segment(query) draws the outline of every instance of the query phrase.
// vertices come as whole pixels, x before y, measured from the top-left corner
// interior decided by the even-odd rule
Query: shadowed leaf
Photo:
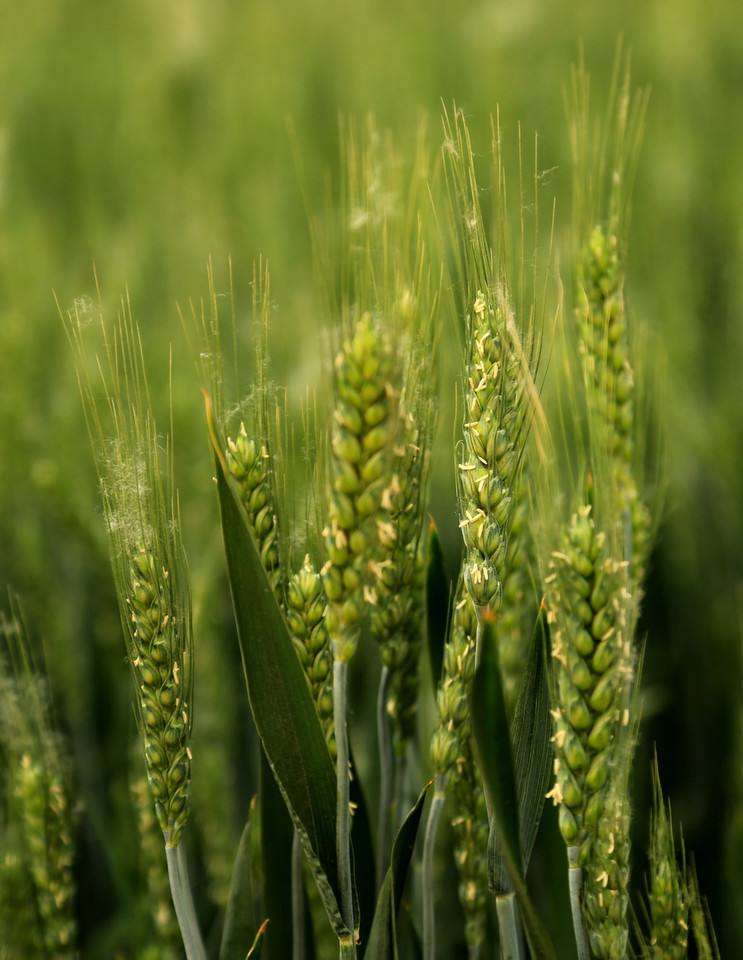
[[[519,802],[514,773],[514,760],[492,619],[487,619],[482,640],[481,659],[473,680],[470,705],[473,732],[478,762],[487,797],[491,831],[498,839],[498,844],[509,875],[511,886],[518,899],[525,931],[533,954],[541,958],[556,958],[555,951],[529,896],[524,879],[519,822]]]
[[[368,960],[389,960],[398,956],[396,929],[396,919],[414,850],[428,786],[421,793],[415,805],[408,814],[400,828],[393,844],[391,862],[380,889],[370,937],[364,956]]]

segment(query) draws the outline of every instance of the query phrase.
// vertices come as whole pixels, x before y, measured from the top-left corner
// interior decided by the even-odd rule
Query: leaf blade
[[[470,708],[476,755],[486,793],[491,824],[491,834],[496,833],[513,889],[518,899],[526,934],[533,954],[546,960],[556,960],[556,953],[529,895],[524,878],[520,837],[519,808],[515,780],[510,728],[508,723],[496,642],[492,618],[485,618],[480,662],[473,678],[470,700]]]
[[[335,836],[336,783],[333,765],[307,682],[293,646],[289,632],[260,559],[253,535],[226,465],[210,398],[204,393],[208,431],[215,459],[217,489],[232,600],[251,712],[267,759],[299,836],[332,926],[339,936],[348,934],[340,913]]]
[[[426,796],[430,784],[427,784],[403,822],[394,841],[390,864],[380,889],[370,935],[364,955],[365,960],[387,960],[391,957],[397,957],[396,928],[396,917],[399,910],[407,876],[415,846]]]
[[[219,951],[219,960],[244,960],[246,946],[254,942],[260,926],[257,921],[256,906],[259,895],[254,886],[255,862],[254,835],[256,826],[257,808],[254,797],[241,835],[233,866],[232,875],[225,913]]]
[[[450,614],[451,598],[451,582],[448,576],[441,542],[435,522],[431,519],[429,529],[427,551],[426,578],[426,618],[427,646],[430,668],[435,692],[442,673],[444,652]]]

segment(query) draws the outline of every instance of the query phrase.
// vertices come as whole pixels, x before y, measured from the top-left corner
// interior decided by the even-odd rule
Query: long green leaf
[[[369,941],[364,954],[365,960],[389,960],[398,956],[396,929],[396,921],[409,868],[412,859],[428,786],[421,793],[415,804],[403,822],[394,841],[390,866],[387,871],[380,889]]]
[[[260,918],[256,908],[260,900],[260,891],[255,887],[256,874],[260,875],[260,871],[256,869],[256,856],[261,856],[255,836],[260,818],[256,802],[254,797],[239,843],[233,867],[229,894],[226,907],[219,953],[219,960],[244,960],[247,951],[256,938],[260,925]]]
[[[293,833],[292,823],[265,754],[262,750],[259,787],[263,888],[263,907],[265,915],[269,922],[260,954],[264,960],[281,960],[292,956],[293,936],[292,924],[286,920],[291,914],[291,864]]]
[[[226,465],[210,398],[205,395],[208,430],[215,458],[216,479],[231,592],[251,712],[267,758],[301,841],[331,923],[339,937],[349,935],[340,914],[335,841],[336,786],[333,765],[305,676],[295,652],[288,629],[265,572],[248,522]]]
[[[426,620],[428,657],[435,691],[442,673],[444,650],[450,613],[451,593],[451,583],[447,575],[445,560],[441,543],[435,523],[431,518],[428,538],[426,576]]]
[[[545,652],[545,630],[544,617],[540,614],[535,625],[530,651],[510,728],[519,817],[519,833],[524,873],[527,869],[540,823],[550,772],[551,751],[550,740],[549,692]],[[494,889],[505,892],[511,891],[508,871],[493,831],[489,851],[491,883]]]
[[[511,737],[506,711],[493,619],[485,620],[481,649],[481,659],[472,684],[470,708],[477,759],[485,788],[491,822],[491,832],[496,834],[513,889],[518,898],[525,929],[532,953],[539,958],[556,958],[556,954],[527,890],[524,878],[520,837],[518,796],[515,781]]]

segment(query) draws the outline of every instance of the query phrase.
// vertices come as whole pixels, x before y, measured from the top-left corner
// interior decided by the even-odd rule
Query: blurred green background
[[[95,293],[93,263],[104,292],[114,299],[127,284],[147,344],[157,405],[165,409],[168,344],[175,342],[174,386],[178,465],[194,573],[197,613],[215,636],[225,609],[201,601],[222,574],[215,542],[215,507],[194,370],[183,345],[176,304],[205,295],[205,261],[213,256],[219,278],[232,255],[239,291],[246,292],[252,257],[262,251],[270,260],[277,311],[271,355],[278,378],[300,386],[317,379],[323,361],[306,213],[322,206],[327,182],[338,173],[338,116],[374,115],[411,144],[419,115],[428,113],[435,143],[441,101],[457,100],[486,144],[488,116],[499,102],[507,130],[518,120],[541,135],[541,162],[558,197],[559,237],[568,229],[570,173],[563,90],[581,42],[595,91],[606,90],[618,36],[632,49],[634,81],[653,88],[633,207],[628,294],[631,313],[648,326],[667,461],[665,515],[652,565],[645,612],[647,712],[637,770],[638,810],[650,796],[646,772],[654,741],[659,747],[662,778],[694,856],[726,956],[743,949],[743,779],[741,649],[743,614],[743,165],[743,31],[739,4],[696,0],[462,2],[458,0],[278,0],[274,2],[29,0],[17,5],[5,1],[0,10],[0,579],[22,594],[33,625],[45,638],[56,696],[71,742],[83,811],[79,843],[80,911],[86,956],[108,956],[128,943],[127,911],[137,900],[126,787],[133,722],[97,493],[70,355],[55,303],[84,310]],[[245,720],[231,647],[205,649],[203,672],[217,664],[197,693],[196,734],[208,746]],[[231,743],[235,782],[227,785],[237,830],[251,777],[240,768],[248,747]],[[453,549],[457,531],[445,481],[433,507]],[[208,686],[232,683],[233,694],[210,712]],[[450,401],[455,384],[444,382],[441,390]],[[638,814],[640,845],[646,820]]]

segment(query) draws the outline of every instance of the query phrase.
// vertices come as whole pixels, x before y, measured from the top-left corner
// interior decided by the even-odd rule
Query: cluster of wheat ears
[[[620,70],[603,125],[590,118],[586,74],[577,68],[571,82],[574,207],[564,294],[553,252],[554,206],[543,229],[537,215],[545,190],[536,155],[519,143],[515,202],[508,203],[500,121],[493,119],[490,164],[477,163],[463,113],[445,111],[442,150],[430,163],[422,138],[409,160],[370,125],[345,137],[343,189],[334,217],[315,231],[318,272],[324,275],[332,358],[327,392],[304,405],[303,428],[315,453],[309,477],[288,470],[286,409],[267,374],[266,334],[272,310],[266,264],[254,269],[255,378],[245,394],[232,372],[239,336],[225,327],[216,290],[182,316],[200,368],[227,567],[251,713],[262,751],[262,779],[225,887],[222,939],[207,952],[191,890],[183,841],[201,760],[192,751],[195,658],[201,657],[181,532],[171,431],[155,425],[139,332],[126,302],[117,320],[65,314],[97,465],[146,775],[132,783],[153,918],[151,957],[275,957],[442,957],[437,890],[457,882],[469,956],[557,957],[550,934],[530,889],[528,866],[547,802],[556,805],[566,868],[541,883],[567,894],[579,959],[716,957],[714,933],[656,774],[647,876],[630,878],[631,768],[641,714],[638,695],[642,650],[637,628],[646,570],[660,510],[637,327],[629,328],[624,291],[629,198],[646,102]],[[16,612],[5,620],[1,712],[14,812],[7,828],[24,840],[0,865],[2,914],[12,917],[18,956],[76,956],[72,849],[74,794],[40,671]],[[458,524],[463,546],[460,570],[451,576],[427,507],[444,345],[459,325],[462,365],[457,388],[458,425],[447,468],[456,472],[457,501],[445,523]],[[379,786],[373,816],[351,745],[349,669],[362,644],[378,650],[376,738]],[[288,812],[293,838],[283,845],[268,812],[276,799]],[[285,858],[291,889],[276,890],[276,864]],[[443,820],[450,821],[454,855],[439,842]],[[327,443],[319,412],[327,399]]]

